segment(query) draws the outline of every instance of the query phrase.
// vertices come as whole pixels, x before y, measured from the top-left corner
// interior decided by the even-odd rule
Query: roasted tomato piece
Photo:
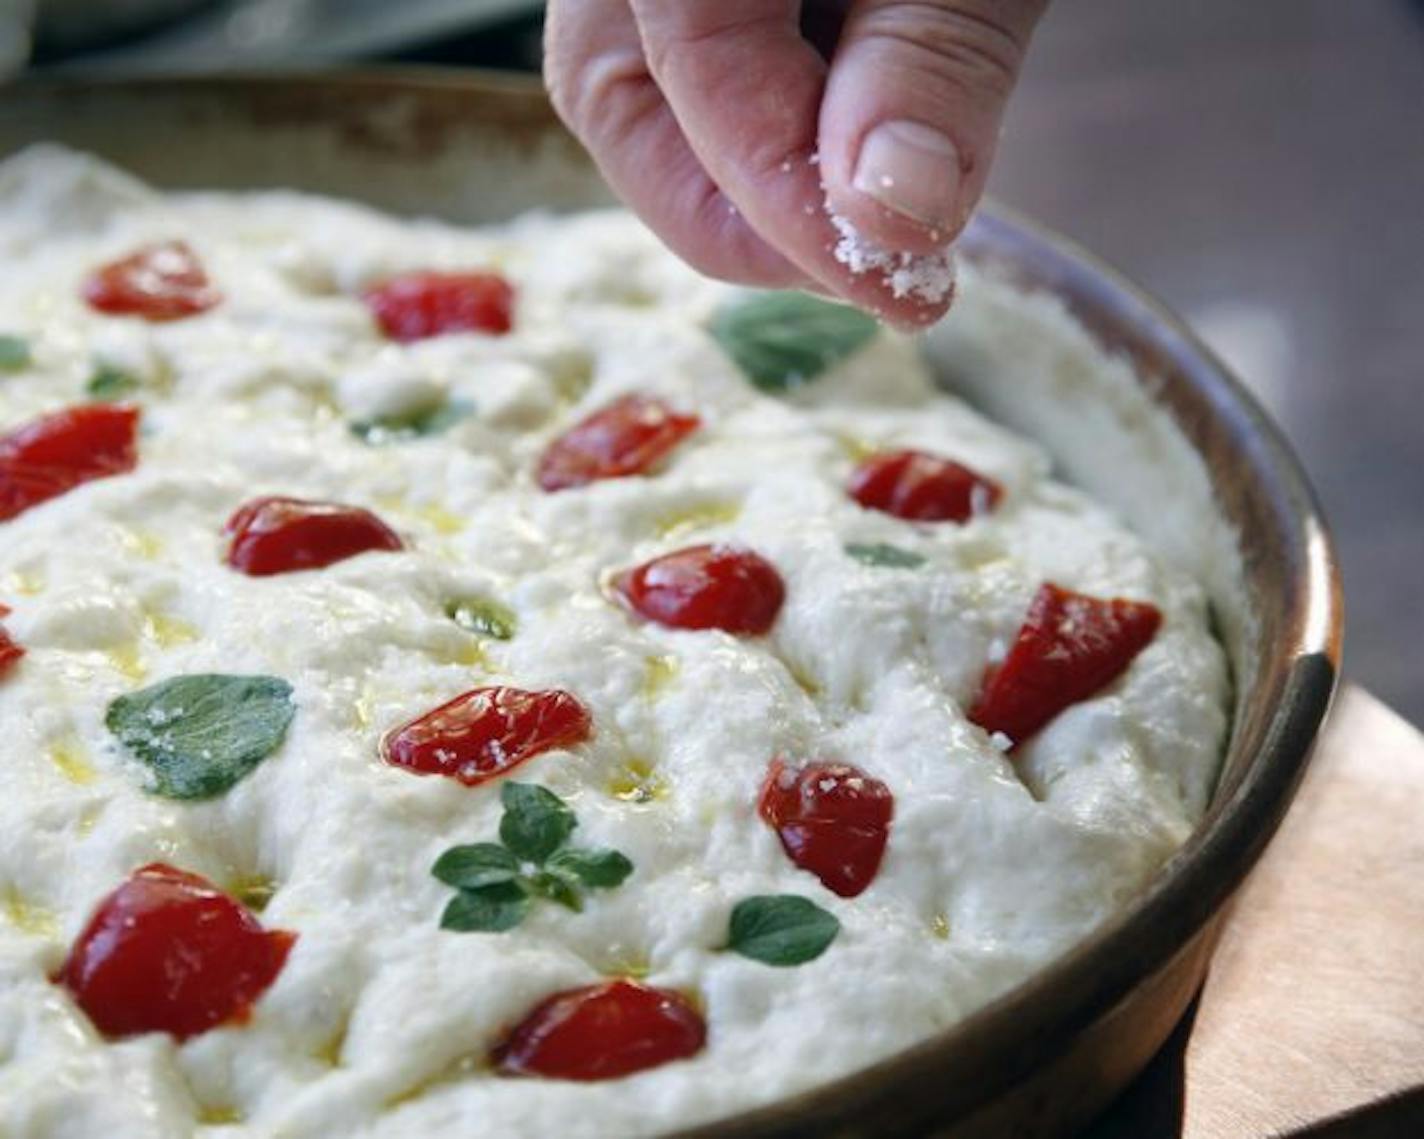
[[[496,686],[473,689],[387,734],[381,745],[382,757],[389,763],[421,775],[445,775],[472,787],[501,775],[527,760],[552,749],[573,747],[590,737],[593,719],[578,698],[563,690],[528,691],[509,687]]]
[[[795,865],[816,875],[827,888],[841,897],[855,897],[872,883],[884,854],[895,804],[889,787],[849,764],[814,761],[796,770],[777,759],[771,765],[760,795],[759,814],[777,832],[786,852]]]
[[[170,241],[144,247],[128,256],[100,267],[86,281],[83,287],[83,297],[93,309],[111,315],[130,315],[156,322],[176,320],[202,313],[220,302],[221,294],[212,286],[197,256],[184,241]]]
[[[850,495],[863,506],[912,521],[950,521],[961,523],[991,510],[1002,496],[1002,489],[996,482],[953,460],[915,450],[902,450],[873,456],[863,461],[853,474],[848,487]]]
[[[254,1004],[279,975],[297,935],[283,931],[266,931],[248,910],[200,876],[154,862],[139,869],[103,900],[72,948],[55,980],[69,990],[99,1031],[111,1039],[152,1031],[166,1032],[181,1040],[226,1023],[246,1021]]]
[[[1001,732],[1016,744],[1028,738],[1071,704],[1086,699],[1118,677],[1141,650],[1151,642],[1161,622],[1161,612],[1151,604],[1120,599],[1101,600],[1046,583],[1037,591],[1014,643],[1003,662],[989,669],[968,718],[991,733]]]
[[[548,447],[540,462],[536,477],[541,488],[550,492],[581,486],[593,481],[645,473],[701,424],[698,416],[680,414],[658,400],[635,394],[624,396],[582,420]]]
[[[697,1054],[705,1045],[706,1027],[701,1016],[683,994],[621,979],[555,994],[536,1006],[491,1054],[495,1067],[502,1074],[584,1081],[613,1079]]]
[[[363,299],[385,335],[393,340],[409,342],[450,333],[473,331],[496,335],[507,333],[512,326],[513,288],[501,275],[488,272],[446,272],[422,271],[398,275],[368,289],[363,295]]]
[[[94,404],[62,410],[33,422],[0,439],[0,521],[8,520],[43,502],[59,496],[84,483],[130,471],[138,461],[136,441],[139,412],[136,408],[109,404]]]
[[[4,675],[15,663],[25,655],[25,651],[22,647],[15,643],[7,631],[0,625],[0,676]],[[0,618],[10,611],[4,606],[0,604]]]
[[[224,531],[230,536],[227,564],[251,576],[264,576],[324,567],[370,550],[397,551],[404,547],[400,539],[378,516],[361,507],[280,497],[263,497],[243,505],[229,520]]]
[[[762,635],[772,627],[785,599],[785,584],[772,564],[753,551],[722,545],[701,545],[669,553],[619,575],[613,585],[634,611],[647,619],[669,627],[694,630],[720,629],[733,634]]]

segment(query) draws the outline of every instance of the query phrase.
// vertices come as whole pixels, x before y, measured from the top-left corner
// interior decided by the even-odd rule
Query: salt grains
[[[948,247],[928,254],[918,255],[903,251],[888,250],[864,237],[850,221],[828,208],[828,216],[841,237],[832,252],[836,260],[858,275],[870,272],[881,272],[885,284],[896,298],[912,297],[929,304],[940,304],[952,296],[956,280],[956,270],[952,248]]]

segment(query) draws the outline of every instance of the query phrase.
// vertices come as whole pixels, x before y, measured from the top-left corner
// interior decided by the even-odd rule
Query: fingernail
[[[870,131],[863,140],[852,183],[853,187],[893,211],[931,228],[952,229],[957,219],[960,173],[959,154],[953,142],[941,132],[917,122],[898,120],[881,124]]]

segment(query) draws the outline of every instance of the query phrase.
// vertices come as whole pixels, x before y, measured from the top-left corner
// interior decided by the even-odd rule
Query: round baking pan
[[[952,359],[933,332],[924,341],[931,363],[989,413],[1040,438],[1066,475],[1115,507],[1151,540],[1205,581],[1237,684],[1231,732],[1216,796],[1193,836],[1135,899],[1069,953],[951,1029],[838,1081],[686,1133],[700,1137],[949,1135],[959,1137],[1043,1137],[1069,1134],[1102,1107],[1145,1064],[1183,1014],[1205,974],[1228,905],[1289,804],[1329,704],[1339,667],[1342,605],[1332,546],[1311,490],[1276,428],[1220,363],[1173,315],[1087,253],[991,205],[979,214],[963,244],[965,254],[1026,288],[1058,296],[1093,338],[1132,365],[1133,384],[1075,393],[976,384],[972,362]],[[572,209],[610,201],[591,164],[560,126],[536,83],[498,74],[379,72],[49,83],[13,88],[0,105],[0,153],[47,138],[96,152],[162,187],[235,189],[283,186],[355,198],[392,211],[469,222],[497,221],[529,208]]]

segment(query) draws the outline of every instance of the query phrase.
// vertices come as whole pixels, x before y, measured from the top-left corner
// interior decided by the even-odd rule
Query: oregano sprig
[[[430,869],[434,877],[458,890],[441,915],[441,928],[457,931],[497,932],[513,928],[523,920],[535,900],[542,898],[581,912],[586,890],[617,888],[633,871],[633,862],[615,849],[569,846],[569,838],[578,824],[574,811],[556,795],[538,785],[507,781],[500,790],[504,812],[499,829],[499,841],[460,845],[443,852]]]
[[[403,442],[444,433],[472,412],[472,406],[464,401],[443,399],[437,402],[399,413],[376,417],[351,423],[350,431],[366,443],[377,446]]]

